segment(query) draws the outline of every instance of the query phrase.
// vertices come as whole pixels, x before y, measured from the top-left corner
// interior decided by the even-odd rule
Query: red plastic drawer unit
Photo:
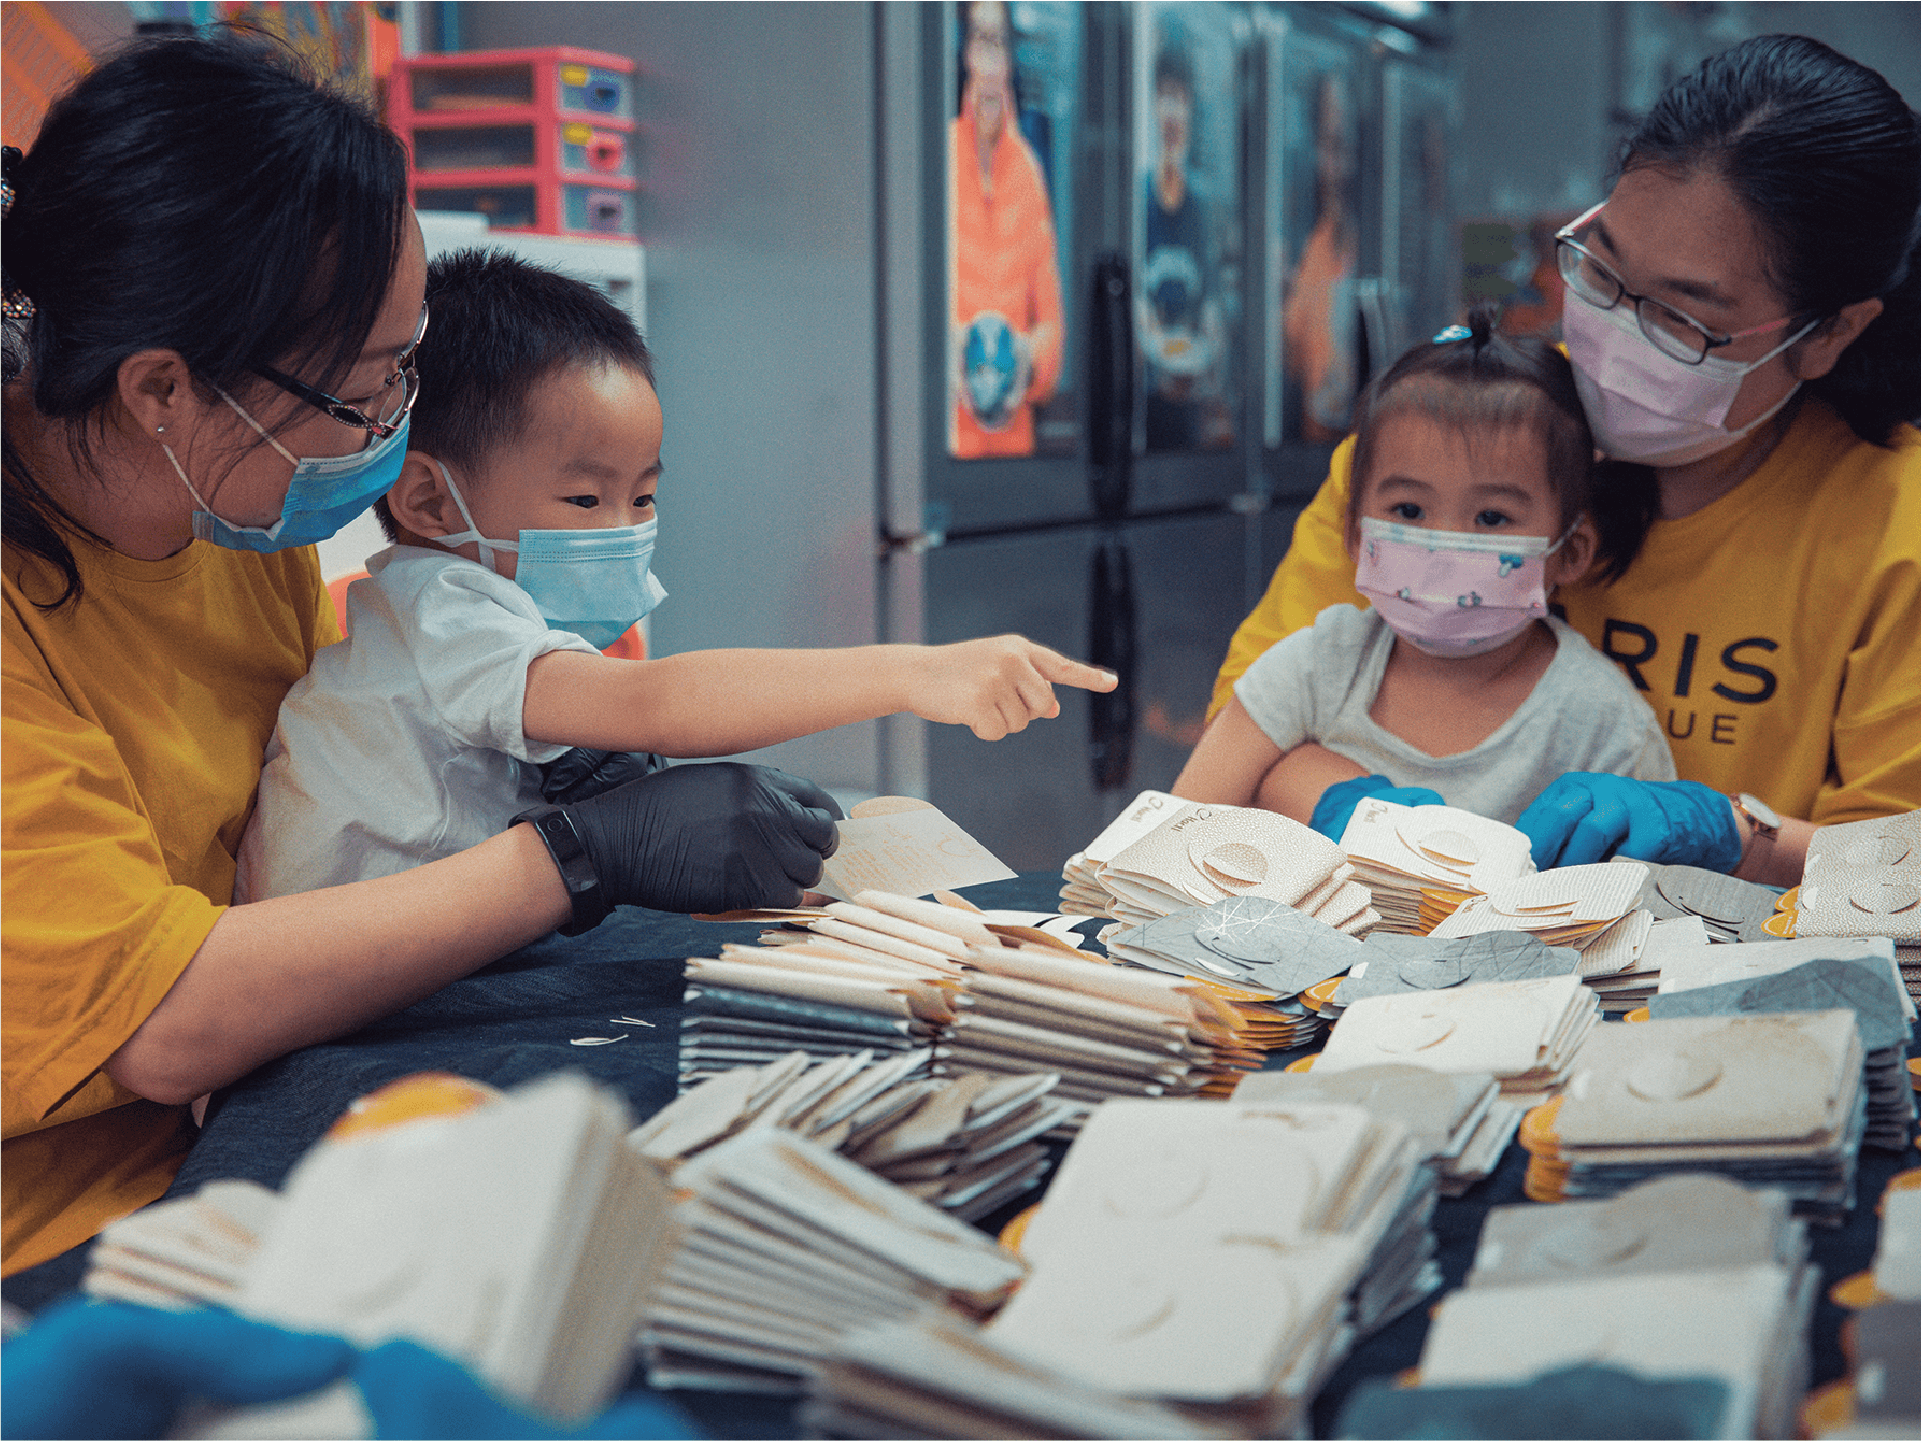
[[[616,55],[567,47],[425,55],[398,60],[390,92],[390,122],[408,143],[414,204],[421,209],[476,211],[488,216],[492,228],[562,235],[631,238],[637,234],[637,161],[632,107],[635,62]]]

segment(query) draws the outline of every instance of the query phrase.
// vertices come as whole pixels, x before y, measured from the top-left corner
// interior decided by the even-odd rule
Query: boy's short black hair
[[[1568,359],[1547,340],[1498,334],[1495,309],[1477,305],[1457,337],[1415,344],[1365,389],[1357,404],[1347,523],[1351,535],[1359,522],[1379,424],[1389,416],[1409,410],[1456,428],[1522,428],[1539,434],[1546,448],[1549,478],[1557,504],[1559,529],[1565,530],[1584,514],[1593,519],[1599,538],[1590,576],[1606,584],[1621,576],[1638,553],[1656,513],[1657,494],[1653,473],[1647,467],[1595,460],[1594,444]]]
[[[519,437],[527,423],[529,399],[541,381],[564,365],[622,365],[655,382],[652,356],[631,318],[592,286],[497,250],[474,248],[436,258],[428,266],[426,292],[431,321],[418,351],[419,397],[412,412],[408,446],[468,471],[480,466],[490,454]],[[384,496],[374,507],[390,541],[398,535]]]

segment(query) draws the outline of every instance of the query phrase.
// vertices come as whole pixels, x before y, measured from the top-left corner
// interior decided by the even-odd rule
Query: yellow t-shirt
[[[1771,457],[1735,490],[1686,518],[1656,521],[1630,572],[1610,586],[1583,583],[1557,595],[1575,629],[1621,666],[1661,719],[1680,775],[1726,792],[1751,791],[1784,814],[1827,823],[1921,809],[1921,432],[1900,426],[1889,449],[1863,442],[1825,403],[1809,397]],[[1343,543],[1352,439],[1336,450],[1328,480],[1296,523],[1292,544],[1263,599],[1235,634],[1216,685],[1210,714],[1226,703],[1234,680],[1267,648],[1335,602],[1363,605]]]
[[[4,990],[0,994],[0,1178],[6,1275],[51,1258],[164,1192],[192,1136],[186,1109],[149,1103],[111,1081],[100,1068],[164,997],[231,898],[234,862],[280,701],[320,647],[341,638],[311,547],[263,556],[195,542],[168,560],[147,563],[76,541],[85,592],[77,605],[47,614],[32,603],[58,593],[53,568],[9,546],[0,569],[0,775],[4,781],[0,932],[4,940]]]

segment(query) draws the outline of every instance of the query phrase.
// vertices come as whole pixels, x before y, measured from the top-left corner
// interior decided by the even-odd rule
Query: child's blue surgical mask
[[[405,419],[393,433],[366,449],[338,457],[298,459],[223,390],[217,392],[295,471],[278,519],[269,527],[238,525],[215,515],[188,477],[171,446],[161,441],[161,448],[200,509],[191,517],[195,537],[232,550],[268,553],[314,544],[333,536],[367,509],[397,481],[405,458],[409,421]]]
[[[475,542],[489,568],[498,572],[492,553],[503,550],[517,553],[515,582],[532,598],[550,629],[575,633],[602,650],[613,643],[664,599],[667,593],[649,569],[658,523],[654,518],[636,525],[600,529],[519,531],[517,543],[482,537],[458,488],[443,464],[434,460],[468,528],[464,533],[433,538],[448,549]]]

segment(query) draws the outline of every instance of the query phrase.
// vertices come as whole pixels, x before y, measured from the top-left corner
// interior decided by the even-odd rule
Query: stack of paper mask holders
[[[1905,1148],[1915,1114],[1914,1095],[1904,1063],[1916,1007],[1905,989],[1895,963],[1893,942],[1886,938],[1815,938],[1696,948],[1672,954],[1648,1010],[1650,1017],[1751,1015],[1847,1008],[1855,1013],[1864,1052],[1864,1083],[1867,1093],[1864,1144],[1897,1151]]]
[[[1248,1039],[1244,1017],[1207,982],[1112,965],[1032,928],[994,924],[966,909],[876,892],[859,892],[855,902],[781,914],[795,929],[765,933],[761,947],[725,946],[719,959],[687,962],[688,1004],[716,1027],[733,1027],[766,999],[793,1012],[777,1034],[758,1032],[756,1045],[778,1043],[817,1058],[872,1048],[849,1014],[898,1026],[902,1045],[926,1047],[935,1077],[980,1072],[998,1076],[1059,1075],[1054,1097],[1087,1107],[1113,1096],[1226,1094],[1241,1074],[1259,1067],[1263,1053]],[[752,1046],[720,1043],[706,1025],[683,1035],[682,1084],[769,1056]]]
[[[1001,940],[976,917],[957,908],[862,891],[858,903],[832,902],[824,910],[783,913],[805,929],[764,933],[762,946],[724,945],[718,958],[688,959],[680,1054],[681,1086],[746,1065],[761,1065],[798,1049],[817,1059],[860,1051],[889,1055],[928,1047],[952,1022],[969,944],[999,946]]]
[[[1638,904],[1648,870],[1637,861],[1563,867],[1527,876],[1466,901],[1428,933],[1441,940],[1499,931],[1517,931],[1535,935],[1548,945],[1572,947],[1581,953],[1580,975],[1607,976],[1631,969],[1652,925],[1653,916]]]
[[[1003,1073],[1046,1070],[1061,1074],[1058,1096],[1090,1107],[1115,1097],[1227,1096],[1243,1074],[1260,1066],[1263,1053],[1247,1041],[1241,1016],[1207,982],[1104,963],[1092,957],[1032,946],[979,948],[969,954],[974,970],[965,981],[952,1031],[935,1044],[937,1070]]]
[[[1359,947],[1353,964],[1336,983],[1318,988],[1310,999],[1318,999],[1322,1020],[1335,1022],[1354,1004],[1369,997],[1420,992],[1439,992],[1461,987],[1577,974],[1582,956],[1570,947],[1548,946],[1532,935],[1511,931],[1495,931],[1451,940],[1376,932]]]
[[[1076,1139],[1020,1245],[1032,1273],[984,1331],[984,1339],[1028,1364],[1059,1371],[1089,1387],[1175,1408],[1201,1424],[1243,1435],[1295,1435],[1310,1400],[1356,1337],[1384,1323],[1439,1285],[1427,1223],[1434,1200],[1434,1180],[1402,1126],[1355,1106],[1229,1103],[1109,1102],[1094,1113]]]
[[[953,1438],[958,1441],[984,1437],[1104,1438],[1108,1441],[1162,1441],[1169,1437],[1207,1438],[1230,1435],[1162,1405],[1129,1399],[1011,1355],[974,1328],[937,1313],[923,1313],[912,1320],[879,1324],[848,1334],[820,1372],[800,1416],[808,1435],[859,1438]]]
[[[1079,1113],[1079,1106],[1054,1100],[1055,1074],[998,1077],[986,1072],[939,1078],[930,1076],[931,1053],[924,1049],[878,1061],[867,1051],[808,1064],[806,1053],[796,1052],[766,1066],[738,1069],[703,1082],[671,1103],[632,1134],[629,1142],[650,1159],[670,1168],[750,1128],[791,1131],[846,1156],[919,1198],[967,1221],[976,1219],[1042,1182],[1050,1165],[1049,1153],[1036,1139]]]
[[[1323,1051],[1313,1061],[1313,1072],[1325,1075],[1367,1066],[1402,1064],[1453,1074],[1493,1074],[1506,1097],[1530,1102],[1560,1087],[1579,1049],[1597,1028],[1598,1004],[1578,976],[1568,974],[1366,996],[1347,1007]]]
[[[1242,1019],[1244,1040],[1263,1050],[1289,1049],[1312,1044],[1323,1028],[1323,1017],[1304,996],[1312,987],[1346,972],[1366,954],[1359,940],[1281,902],[1250,896],[1237,896],[1173,913],[1141,925],[1109,927],[1103,937],[1110,958],[1135,966],[1208,981],[1213,994],[1231,1004]]]
[[[918,799],[888,796],[866,800],[837,825],[838,843],[815,889],[835,899],[828,907],[746,912],[715,919],[762,919],[787,924],[762,936],[763,943],[793,945],[794,951],[770,970],[768,957],[754,947],[726,946],[719,958],[688,961],[680,1056],[681,1087],[740,1066],[766,1064],[798,1048],[817,1058],[867,1050],[888,1054],[925,1047],[953,1017],[951,1002],[968,944],[1000,944],[972,908],[908,901],[904,897],[1013,877],[1014,873],[936,808]]]
[[[1921,1169],[1895,1173],[1875,1208],[1881,1220],[1871,1268],[1832,1284],[1828,1298],[1852,1313],[1843,1331],[1848,1375],[1811,1393],[1802,1409],[1800,1435],[1821,1438],[1907,1438],[1921,1435],[1921,1313]]]
[[[1676,1407],[1666,1429],[1608,1434],[1724,1437],[1791,1437],[1808,1373],[1808,1327],[1820,1273],[1806,1261],[1806,1234],[1779,1190],[1749,1191],[1715,1176],[1689,1175],[1650,1181],[1610,1200],[1553,1207],[1507,1206],[1489,1212],[1465,1286],[1445,1297],[1435,1312],[1418,1369],[1420,1390],[1401,1398],[1402,1409],[1431,1414],[1452,1388],[1505,1387],[1514,1416],[1533,1430],[1439,1433],[1591,1437],[1597,1409],[1632,1403],[1604,1388],[1698,1382],[1670,1393]],[[1569,1391],[1582,1374],[1567,1367],[1613,1368],[1587,1377],[1587,1428],[1554,1427],[1532,1380],[1554,1372],[1556,1387]],[[1342,1435],[1410,1434],[1386,1429],[1362,1430],[1369,1399],[1358,1395],[1342,1418]]]
[[[1383,929],[1403,934],[1427,934],[1466,902],[1535,873],[1528,838],[1514,827],[1461,809],[1441,805],[1410,807],[1367,797],[1356,806],[1339,844],[1370,892]]]
[[[1802,885],[1791,896],[1791,935],[1806,936],[1892,938],[1904,984],[1910,995],[1921,998],[1921,810],[1898,816],[1822,827],[1811,840]]]
[[[1380,921],[1367,892],[1338,846],[1301,824],[1257,808],[1192,804],[1155,792],[1144,792],[1121,816],[1065,864],[1062,908],[1069,914],[1107,915],[1133,926],[1234,896],[1257,897],[1286,904],[1349,934],[1361,935]]]
[[[1587,975],[1587,983],[1596,990],[1608,1014],[1624,1014],[1646,1004],[1660,982],[1664,958],[1674,950],[1741,941],[1774,940],[1765,925],[1776,916],[1777,893],[1771,889],[1695,867],[1634,862],[1617,859],[1614,864],[1643,866],[1646,872],[1638,903],[1652,918],[1646,938],[1630,966],[1616,972]]]
[[[667,1191],[657,1170],[623,1142],[631,1122],[622,1102],[577,1076],[558,1074],[456,1114],[434,1115],[372,1130],[341,1126],[300,1160],[269,1212],[228,1298],[234,1311],[295,1330],[341,1335],[365,1350],[402,1337],[454,1359],[507,1399],[575,1425],[606,1406],[630,1370],[644,1278]],[[345,1437],[375,1434],[358,1390],[349,1379],[293,1402],[200,1418],[195,1435]]]
[[[1686,865],[1647,865],[1648,875],[1643,887],[1641,903],[1658,921],[1692,918],[1700,922],[1707,941],[1716,943],[1763,942],[1780,939],[1766,929],[1766,922],[1776,914],[1777,893],[1771,889],[1716,872]]]
[[[1298,1104],[1351,1104],[1406,1127],[1417,1152],[1434,1172],[1442,1195],[1459,1195],[1492,1172],[1514,1132],[1521,1108],[1501,1101],[1498,1079],[1487,1073],[1444,1074],[1407,1065],[1381,1065],[1336,1072],[1263,1071],[1244,1078],[1234,1094],[1236,1102],[1286,1106]]]
[[[204,1305],[230,1306],[237,1297],[242,1280],[279,1205],[278,1194],[248,1181],[225,1180],[208,1183],[192,1196],[146,1207],[106,1227],[88,1255],[89,1270],[81,1287],[90,1296],[168,1309],[189,1309]]]
[[[1685,1171],[1714,1173],[1749,1186],[1775,1186],[1785,1192],[1803,1215],[1836,1223],[1853,1203],[1857,1154],[1865,1126],[1862,1048],[1853,1010],[1732,1017],[1680,1017],[1595,1027],[1581,1046],[1563,1094],[1528,1113],[1520,1129],[1521,1142],[1531,1153],[1524,1189],[1536,1201],[1606,1197],[1663,1174]]]
[[[661,1238],[648,1269],[641,1347],[653,1385],[796,1394],[849,1334],[875,1324],[908,1319],[930,1308],[973,1322],[999,1305],[1027,1270],[1021,1261],[983,1234],[811,1140],[780,1129],[751,1129],[707,1150],[674,1170],[672,1197],[656,1191],[656,1208],[638,1223]]]
[[[1157,791],[1146,791],[1064,868],[1063,912],[1118,918],[1100,937],[1110,956],[1127,963],[1204,981],[1241,1016],[1244,1041],[1266,1051],[1308,1045],[1320,1029],[1318,1015],[1301,997],[1308,987],[1344,970],[1353,951],[1337,942],[1364,934],[1380,923],[1355,870],[1333,844],[1293,821],[1258,809],[1194,805]]]
[[[1869,1279],[1873,1293],[1855,1313],[1850,1395],[1852,1420],[1837,1431],[1816,1428],[1814,1435],[1905,1437],[1921,1435],[1921,1367],[1914,1363],[1921,1354],[1921,1185],[1902,1186],[1899,1182],[1921,1180],[1921,1174],[1910,1170],[1893,1179],[1880,1202],[1880,1231]]]

